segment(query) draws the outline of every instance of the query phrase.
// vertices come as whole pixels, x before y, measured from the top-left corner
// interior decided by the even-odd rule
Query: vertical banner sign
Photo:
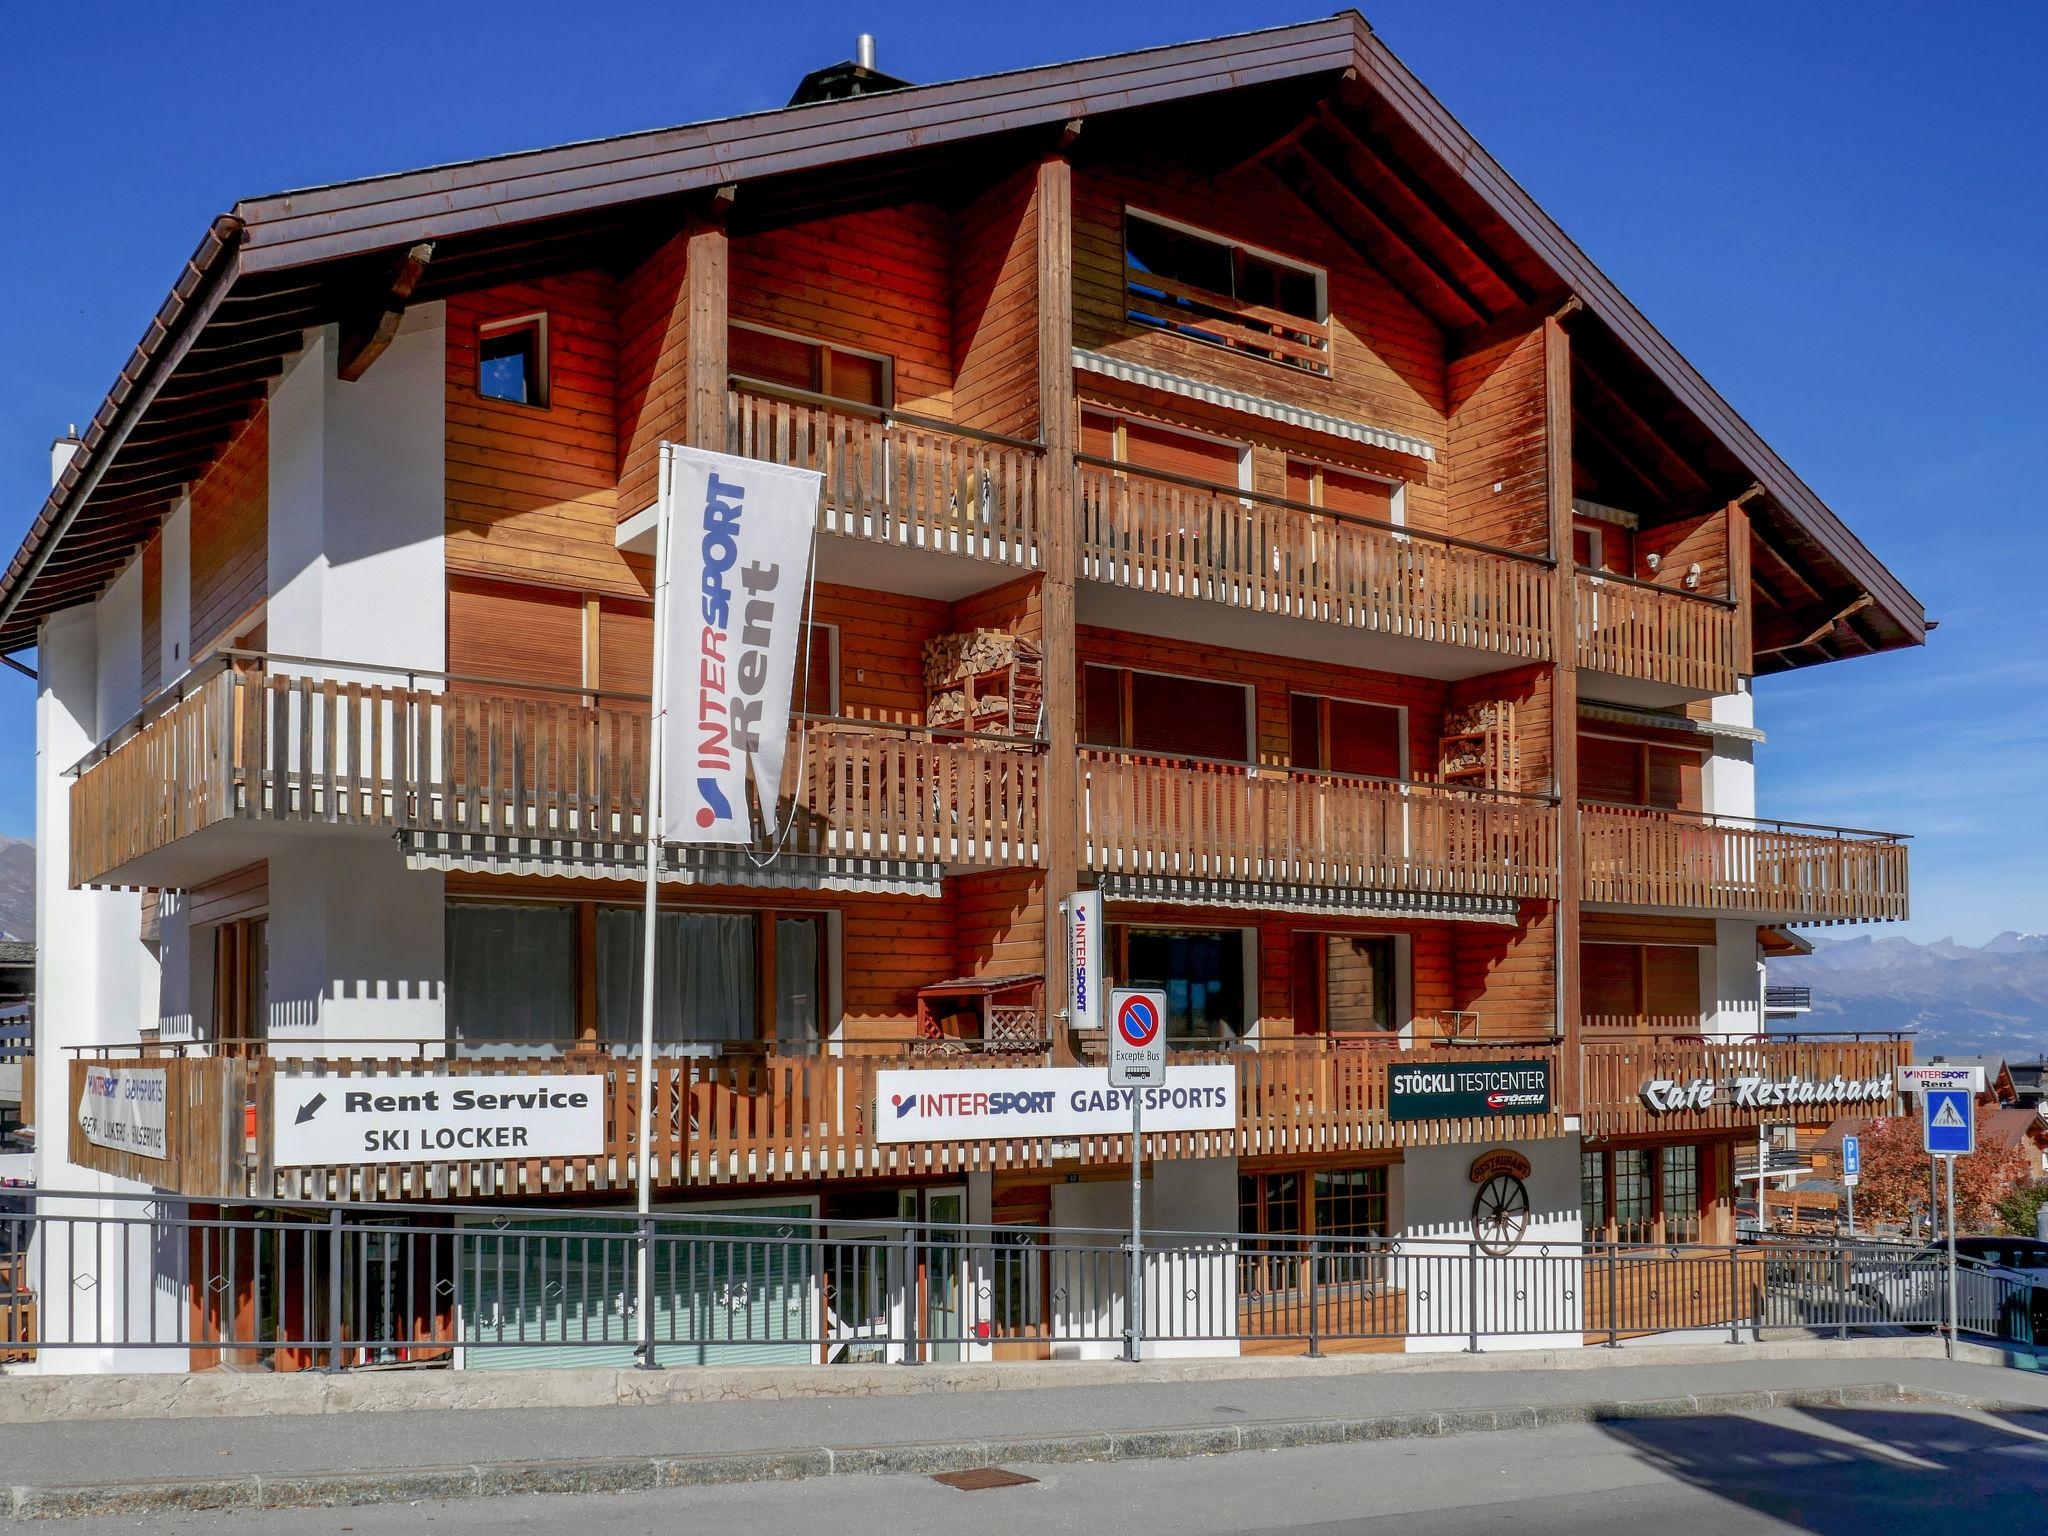
[[[667,528],[668,578],[656,636],[665,650],[660,838],[675,844],[745,844],[754,840],[745,791],[751,774],[769,834],[775,834],[798,646],[802,635],[809,560],[822,477],[819,473],[668,444],[668,495],[660,514]]]
[[[1094,1031],[1102,1026],[1100,976],[1102,900],[1100,890],[1075,891],[1068,900],[1069,971],[1070,983],[1069,1028]]]

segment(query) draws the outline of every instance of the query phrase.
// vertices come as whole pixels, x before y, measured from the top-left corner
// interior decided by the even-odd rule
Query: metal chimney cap
[[[862,32],[857,38],[855,56],[857,64],[866,69],[874,69],[876,52],[874,35]]]

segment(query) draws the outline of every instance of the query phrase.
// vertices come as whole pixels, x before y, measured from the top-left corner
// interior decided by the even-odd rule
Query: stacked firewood
[[[985,628],[937,636],[926,643],[924,654],[927,724],[1006,733],[1035,732],[1042,691],[1040,669],[1041,653],[1035,642],[1003,630]]]

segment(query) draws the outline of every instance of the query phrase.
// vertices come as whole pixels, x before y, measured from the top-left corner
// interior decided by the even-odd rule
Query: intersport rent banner
[[[664,659],[660,836],[674,844],[746,844],[753,840],[745,789],[751,772],[769,834],[774,836],[797,654],[802,635],[809,561],[822,477],[819,473],[668,444],[667,499],[660,513],[666,529],[668,578],[658,625]]]

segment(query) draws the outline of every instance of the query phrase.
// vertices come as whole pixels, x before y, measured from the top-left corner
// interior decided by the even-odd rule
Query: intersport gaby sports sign
[[[769,835],[774,835],[821,477],[820,473],[665,444],[666,492],[662,508],[667,570],[656,635],[663,659],[661,838],[675,844],[746,844],[754,838],[745,789],[751,776]]]
[[[877,1072],[874,1110],[877,1139],[884,1143],[991,1140],[1128,1134],[1131,1127],[1131,1091],[1141,1094],[1145,1131],[1229,1130],[1237,1124],[1237,1075],[1229,1064],[1168,1067],[1162,1084],[1134,1090],[1110,1087],[1101,1068],[1014,1068],[946,1070],[886,1070]]]

